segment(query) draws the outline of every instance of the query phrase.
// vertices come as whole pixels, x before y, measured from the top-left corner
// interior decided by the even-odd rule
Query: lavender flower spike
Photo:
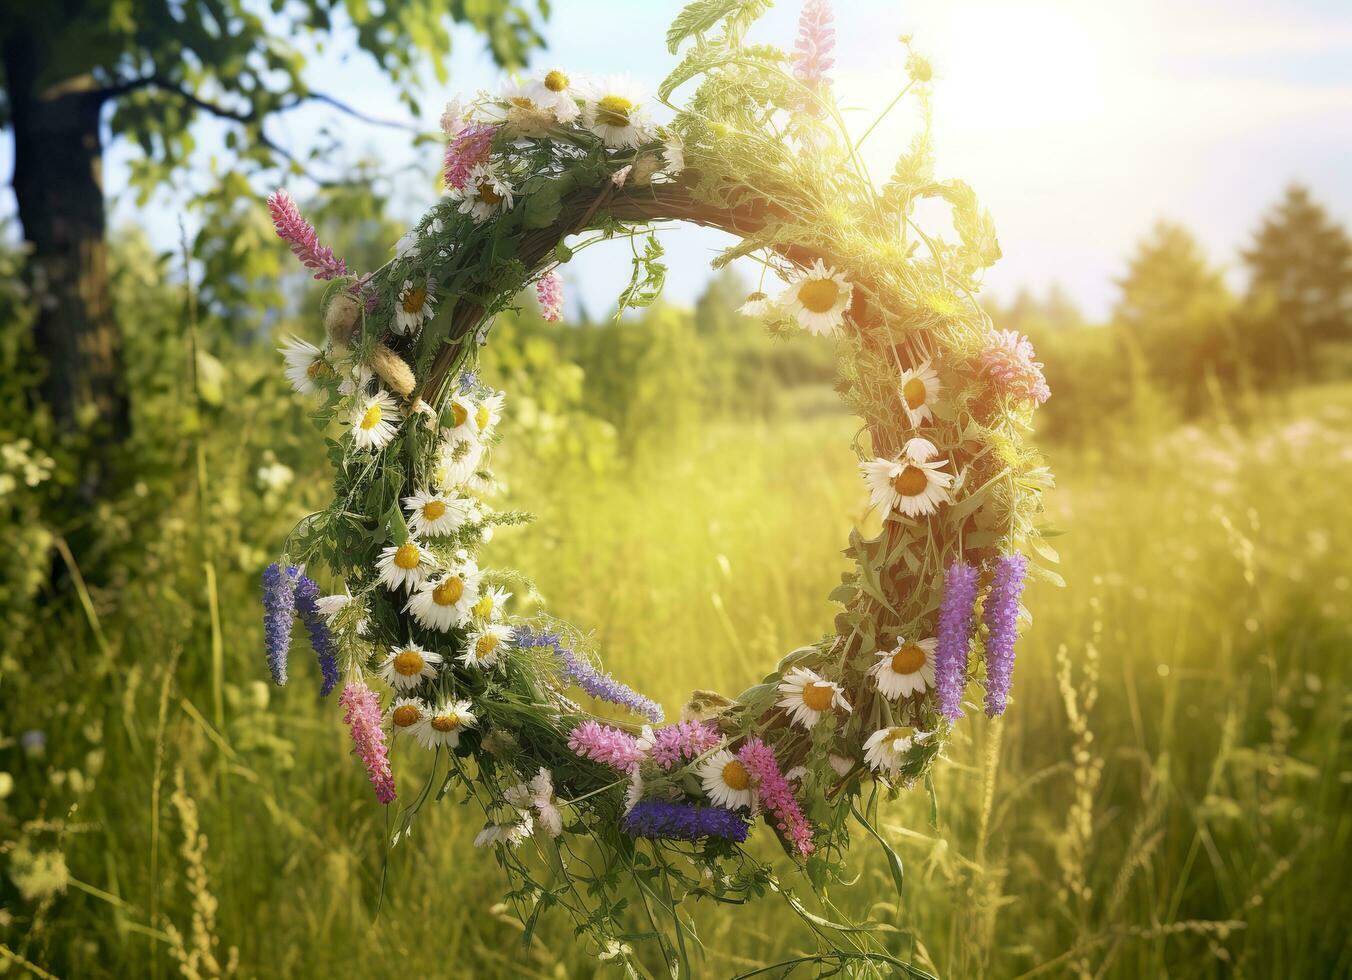
[[[339,671],[336,653],[336,644],[326,618],[319,609],[318,600],[320,596],[317,584],[307,576],[301,574],[295,590],[295,605],[301,616],[310,638],[312,648],[317,656],[322,678],[320,694],[323,698],[333,690],[339,679]]]
[[[985,706],[987,717],[995,717],[1005,711],[1012,679],[1019,604],[1027,568],[1027,559],[1020,554],[1002,556],[998,561],[993,574],[991,588],[984,607],[984,620],[988,630],[986,642],[987,689],[985,699]]]
[[[293,566],[284,567],[274,562],[264,572],[262,577],[264,614],[264,630],[268,664],[275,683],[280,686],[287,683],[287,662],[294,611],[296,584],[299,570]]]
[[[935,658],[935,685],[942,713],[951,721],[957,720],[963,714],[960,704],[965,686],[969,646],[972,633],[978,576],[975,568],[960,562],[955,562],[949,566],[945,576],[945,586],[939,614]]]
[[[535,633],[528,627],[522,626],[515,629],[515,642],[517,647],[552,647],[561,664],[563,675],[595,698],[620,706],[645,717],[655,724],[663,721],[664,713],[660,705],[618,681],[614,677],[595,668],[581,660],[569,649],[563,646],[559,634]]]
[[[746,822],[735,812],[721,807],[668,802],[659,800],[648,800],[637,803],[623,819],[622,828],[629,836],[657,839],[696,841],[708,838],[720,838],[740,843],[747,839],[748,829]]]

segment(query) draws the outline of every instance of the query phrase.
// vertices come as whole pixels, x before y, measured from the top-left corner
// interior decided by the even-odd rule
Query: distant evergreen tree
[[[1161,221],[1137,248],[1125,277],[1116,281],[1122,293],[1113,311],[1113,321],[1125,354],[1140,361],[1144,369],[1142,378],[1177,397],[1186,412],[1197,409],[1205,393],[1209,376],[1217,380],[1231,380],[1237,373],[1238,360],[1233,341],[1234,301],[1219,270],[1211,266],[1195,237],[1180,225]]]
[[[1317,349],[1328,344],[1352,341],[1352,238],[1312,197],[1308,189],[1295,183],[1287,188],[1284,198],[1267,213],[1250,246],[1241,255],[1250,272],[1249,298],[1252,306],[1245,330],[1255,358],[1261,363],[1276,364],[1305,375],[1315,366]]]

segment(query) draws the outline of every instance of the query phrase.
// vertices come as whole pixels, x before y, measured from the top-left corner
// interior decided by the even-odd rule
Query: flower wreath
[[[652,896],[659,877],[676,939],[687,925],[674,910],[690,894],[734,902],[775,889],[814,924],[848,928],[809,913],[742,844],[759,817],[818,888],[839,876],[853,816],[887,849],[870,822],[878,787],[908,787],[927,774],[962,711],[968,685],[982,685],[988,715],[1005,709],[1028,552],[1055,560],[1034,523],[1051,476],[1024,440],[1032,411],[1049,393],[1027,340],[996,331],[973,297],[980,272],[1000,256],[992,225],[965,183],[933,179],[928,106],[931,69],[913,52],[905,65],[923,126],[880,192],[870,180],[830,94],[831,11],[823,0],[806,3],[793,55],[744,38],[761,3],[699,0],[679,15],[666,37],[673,53],[689,48],[658,94],[675,116],[663,127],[650,122],[643,94],[622,78],[584,83],[557,69],[446,109],[445,196],[398,242],[392,261],[358,278],[320,242],[284,190],[269,200],[278,233],[319,279],[333,280],[324,305],[325,347],[294,340],[282,351],[297,391],[320,397],[335,477],[333,504],[301,522],[264,578],[268,656],[275,681],[285,684],[292,613],[303,618],[319,660],[325,694],[342,682],[343,716],[381,804],[398,796],[387,745],[403,737],[436,752],[441,794],[455,790],[484,807],[485,824],[474,843],[495,847],[514,884],[508,896],[531,926],[544,906],[565,906],[606,957],[632,958],[616,894],[619,867]],[[797,328],[836,339],[841,397],[864,422],[854,444],[881,530],[849,538],[854,567],[830,597],[842,606],[832,633],[787,655],[764,680],[734,699],[697,691],[678,723],[662,725],[663,709],[598,668],[581,633],[561,622],[513,616],[510,590],[521,578],[479,563],[494,528],[521,522],[524,515],[493,510],[490,460],[505,402],[474,373],[493,316],[533,283],[545,318],[559,319],[562,296],[555,268],[573,253],[565,239],[649,235],[620,306],[650,303],[662,281],[652,224],[671,219],[718,227],[740,238],[715,264],[750,255],[789,284],[774,297],[754,292],[741,309],[782,332]],[[915,205],[932,197],[950,205],[957,242],[921,230]],[[821,952],[822,962],[862,956],[913,968],[857,941]],[[306,573],[315,563],[327,566],[340,588],[324,596]],[[684,943],[654,931],[665,956],[684,958]],[[685,108],[669,103],[675,89],[699,80]],[[401,811],[403,831],[429,794],[426,789]],[[604,860],[573,860],[588,835]],[[552,879],[526,858],[537,845]]]

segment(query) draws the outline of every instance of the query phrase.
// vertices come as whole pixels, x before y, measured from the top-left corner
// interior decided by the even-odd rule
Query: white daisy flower
[[[394,332],[401,335],[411,333],[415,335],[420,331],[423,323],[432,318],[435,312],[430,283],[426,282],[416,285],[412,281],[406,279],[398,296],[395,311],[395,321],[392,327]]]
[[[453,196],[459,201],[459,209],[461,213],[469,214],[476,223],[481,223],[489,219],[498,211],[510,210],[514,204],[514,190],[495,164],[485,163],[476,166],[471,172],[463,188],[452,192]]]
[[[640,735],[636,737],[635,742],[636,747],[642,752],[646,754],[651,752],[655,745],[655,733],[651,725],[646,724],[641,727]]]
[[[404,692],[414,689],[425,680],[435,677],[436,672],[435,668],[443,663],[444,658],[440,654],[424,649],[411,641],[404,645],[392,648],[377,670],[380,677],[397,691]]]
[[[869,675],[874,678],[879,691],[890,700],[925,692],[934,686],[935,679],[933,659],[938,639],[931,637],[910,643],[900,638],[894,650],[877,653],[878,661],[869,669]]]
[[[366,391],[369,384],[374,377],[374,373],[370,366],[365,364],[359,364],[354,362],[347,365],[339,385],[339,394],[348,395]]]
[[[699,771],[705,793],[714,804],[728,808],[751,807],[753,802],[753,794],[750,775],[743,764],[727,749],[720,749],[708,758]]]
[[[442,411],[442,431],[444,438],[450,441],[459,441],[474,438],[478,431],[477,420],[478,404],[466,394],[456,392],[450,399]]]
[[[842,778],[848,774],[855,766],[855,760],[850,758],[834,754],[828,755],[828,763],[836,774]]]
[[[751,317],[764,317],[775,311],[775,302],[763,292],[756,291],[749,294],[744,303],[736,310],[741,315]]]
[[[316,606],[329,628],[334,628],[340,615],[354,601],[354,597],[346,593],[319,597],[316,601]],[[369,622],[367,616],[361,615],[354,624],[355,631],[360,635],[365,634]]]
[[[435,709],[424,709],[424,718],[414,732],[423,748],[432,749],[439,747],[457,748],[461,732],[477,726],[477,720],[469,700],[447,700],[439,704]]]
[[[941,392],[939,378],[928,359],[915,368],[909,368],[901,372],[899,384],[899,393],[904,410],[912,427],[917,426],[933,417],[931,405]]]
[[[673,176],[677,175],[685,169],[685,163],[684,145],[679,135],[668,130],[664,139],[663,157],[665,165],[665,172]]]
[[[318,392],[321,384],[329,381],[335,377],[335,371],[321,350],[303,339],[291,336],[279,350],[285,361],[285,373],[294,390],[303,395],[309,395]]]
[[[583,111],[583,122],[586,128],[598,135],[607,146],[619,148],[636,148],[645,137],[647,129],[647,121],[641,109],[644,98],[643,91],[628,78],[612,77],[593,85]]]
[[[360,399],[349,417],[354,445],[360,449],[382,449],[392,440],[397,430],[396,424],[400,417],[397,401],[385,391],[379,390],[374,395]]]
[[[484,847],[496,844],[505,844],[512,847],[516,847],[531,834],[532,826],[529,819],[523,818],[513,823],[507,824],[499,824],[489,823],[477,834],[473,843],[475,847]]]
[[[411,229],[397,240],[395,247],[396,258],[401,259],[417,256],[419,249],[419,239],[416,229]]]
[[[544,74],[537,80],[528,80],[523,87],[524,93],[534,104],[551,112],[560,123],[567,123],[577,118],[580,112],[577,102],[578,95],[572,79],[561,68],[554,68]]]
[[[478,571],[473,562],[466,562],[462,567],[452,569],[433,579],[428,580],[412,594],[405,607],[422,627],[443,632],[465,625],[470,616],[470,612],[478,598]]]
[[[626,790],[624,805],[624,812],[626,816],[642,798],[644,784],[639,766],[634,768],[630,772],[629,784]]]
[[[874,770],[895,777],[912,746],[927,737],[927,733],[917,732],[911,726],[894,726],[876,731],[865,742],[865,761]]]
[[[825,680],[809,668],[797,667],[791,670],[778,685],[778,692],[783,696],[776,706],[789,710],[793,722],[810,729],[836,708],[842,708],[848,713],[851,709],[839,684]]]
[[[474,411],[474,426],[479,439],[486,440],[491,436],[496,426],[501,419],[501,412],[505,399],[505,394],[499,390],[494,392],[481,399]]]
[[[479,599],[472,608],[472,613],[476,620],[487,622],[496,621],[504,615],[506,602],[512,597],[512,593],[508,592],[500,587],[491,587],[482,593]]]
[[[436,486],[444,490],[459,488],[470,482],[478,470],[484,456],[485,448],[477,439],[466,437],[458,440],[448,439],[443,441],[438,457],[437,465],[433,475]],[[476,519],[472,512],[470,517],[471,523]]]
[[[514,635],[513,628],[505,623],[485,623],[478,626],[468,634],[466,641],[467,649],[459,658],[464,665],[472,667],[487,668],[495,665],[503,654],[510,649]]]
[[[954,476],[940,471],[945,460],[934,460],[938,450],[925,438],[913,438],[904,445],[901,459],[894,461],[879,458],[860,464],[861,473],[869,489],[872,504],[883,509],[885,514],[897,509],[907,516],[911,517],[934,514],[940,504],[951,502],[947,489],[952,486]]]
[[[813,267],[804,273],[779,295],[778,304],[796,318],[799,325],[814,335],[829,335],[835,333],[843,322],[843,314],[850,304],[852,293],[852,286],[843,274],[825,266],[821,259],[817,259]]]
[[[535,776],[528,782],[515,785],[504,790],[504,799],[512,806],[523,812],[534,811],[537,825],[551,838],[557,838],[562,832],[562,815],[554,803],[554,790],[551,774],[548,769],[541,767]]]
[[[421,536],[438,537],[454,533],[469,517],[472,502],[464,498],[438,490],[425,489],[403,499],[403,506],[409,513],[409,526],[413,533]]]
[[[387,589],[394,590],[401,588],[411,590],[421,585],[435,570],[435,561],[432,555],[412,537],[402,544],[383,548],[376,562],[379,580]]]
[[[428,708],[422,701],[416,698],[401,696],[393,701],[386,713],[386,719],[394,732],[403,731],[413,733],[428,718]]]

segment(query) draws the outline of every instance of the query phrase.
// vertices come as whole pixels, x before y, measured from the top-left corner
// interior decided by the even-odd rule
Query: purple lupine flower
[[[549,272],[540,278],[536,284],[537,298],[543,319],[550,322],[556,322],[562,319],[563,311],[563,288],[561,279],[555,272]]]
[[[331,249],[322,245],[313,226],[302,216],[294,199],[283,189],[278,189],[269,197],[267,202],[277,235],[288,244],[291,250],[305,267],[316,270],[314,279],[327,280],[348,276],[348,270],[344,260],[335,257]]]
[[[332,691],[339,679],[336,644],[327,620],[318,606],[320,594],[317,584],[307,576],[301,574],[295,590],[295,604],[309,635],[312,648],[317,656],[322,678],[320,694],[324,698]]]
[[[1012,679],[1019,604],[1027,568],[1027,558],[1021,554],[1003,556],[998,560],[992,576],[992,584],[984,606],[984,620],[988,630],[985,648],[987,675],[985,706],[988,717],[1000,716],[1005,710]]]
[[[691,760],[718,746],[722,740],[716,728],[698,720],[684,721],[657,729],[654,734],[652,756],[664,768],[669,769],[683,761]]]
[[[536,633],[528,627],[522,626],[515,629],[515,642],[517,647],[551,647],[562,664],[562,674],[593,697],[627,709],[648,719],[655,724],[663,721],[664,713],[660,705],[618,681],[612,676],[584,662],[563,644],[558,634]]]
[[[834,65],[832,54],[835,44],[832,9],[829,0],[807,0],[802,9],[795,46],[793,73],[796,79],[817,96],[825,95],[832,83],[827,73]],[[802,108],[811,115],[819,115],[820,109],[812,98],[804,97]]]
[[[274,562],[266,568],[262,576],[265,642],[269,667],[275,683],[281,687],[287,683],[287,663],[295,605],[295,592],[300,570],[293,566],[283,566]]]
[[[622,820],[622,829],[632,837],[694,841],[710,838],[719,838],[740,843],[747,839],[748,826],[744,819],[734,811],[722,807],[656,800],[645,800],[636,804]]]
[[[975,568],[960,562],[953,562],[946,571],[944,593],[940,606],[935,657],[935,686],[942,712],[951,722],[962,716],[960,704],[965,685],[969,648],[973,625],[978,576]]]
[[[758,799],[774,820],[775,825],[787,840],[791,842],[803,857],[813,853],[812,829],[801,809],[790,786],[780,770],[774,750],[754,735],[746,740],[736,754],[756,784]]]
[[[381,711],[378,697],[361,680],[348,683],[339,698],[339,703],[344,709],[344,722],[349,725],[355,751],[364,764],[377,799],[381,804],[388,804],[396,798],[396,788],[389,761],[385,733],[381,723]]]

